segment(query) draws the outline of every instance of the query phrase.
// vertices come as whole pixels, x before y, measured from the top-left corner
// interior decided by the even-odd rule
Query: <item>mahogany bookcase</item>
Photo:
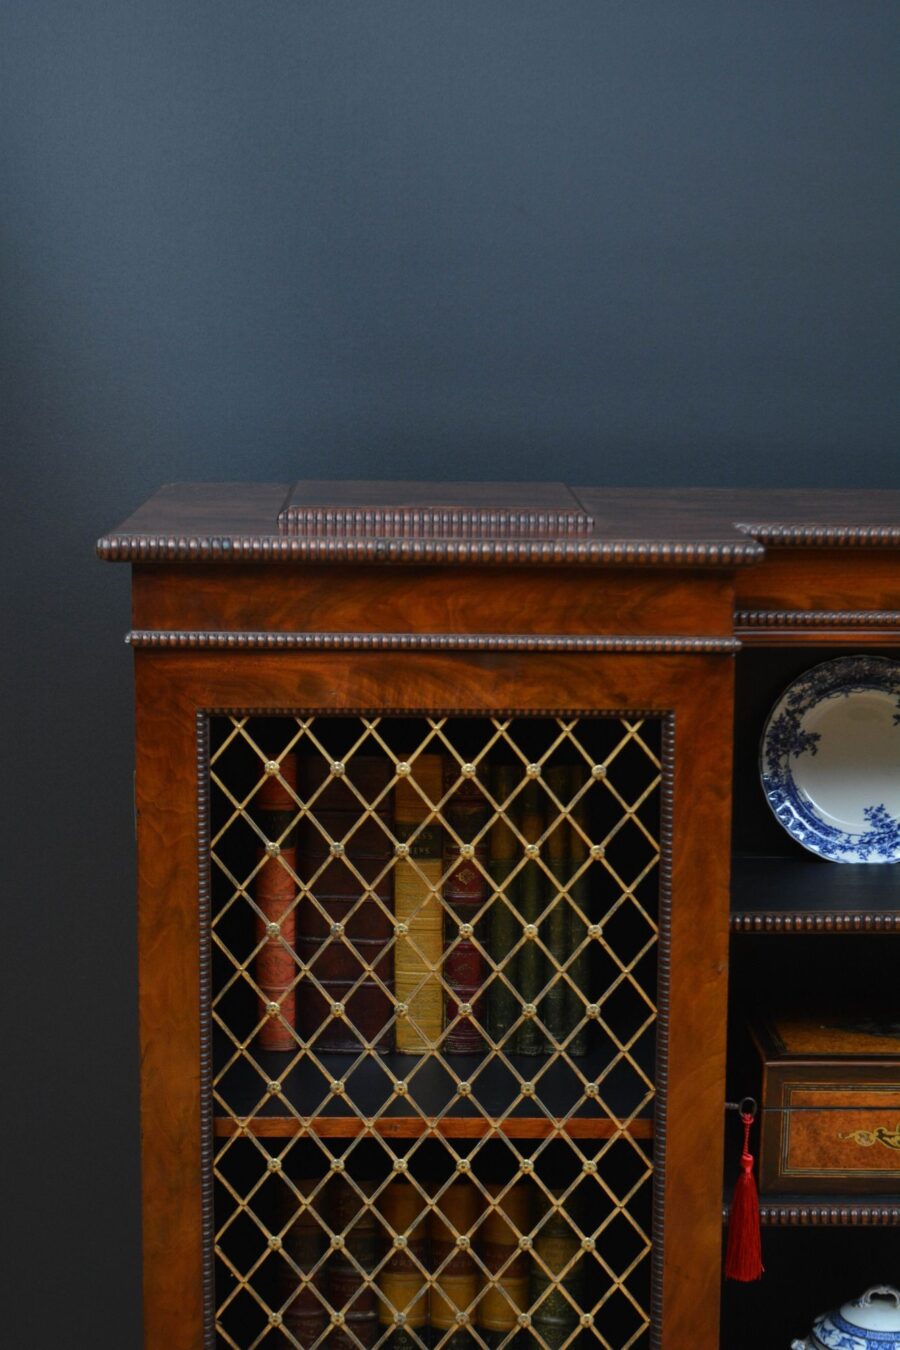
[[[400,1308],[383,1272],[401,1265],[432,1312],[430,1344],[711,1348],[719,1345],[729,967],[732,944],[734,1036],[739,1040],[744,991],[792,965],[792,941],[851,943],[871,931],[883,948],[899,907],[895,882],[877,894],[793,848],[753,795],[760,698],[830,650],[900,647],[900,494],[569,488],[561,484],[298,483],[169,485],[98,543],[100,557],[133,564],[132,646],[136,679],[145,1342],[152,1350],[301,1345],[427,1345],[425,1326]],[[431,900],[442,908],[443,954],[421,972],[444,991],[442,1021],[418,1055],[392,1049],[395,1024],[410,1011],[393,986],[393,948],[410,933],[391,908],[396,869],[416,866],[390,815],[391,793],[437,751],[451,793],[467,779],[484,795],[476,838],[463,838],[443,798],[421,794],[428,822],[443,831],[444,859],[471,858],[484,903],[467,926],[432,880]],[[291,755],[343,779],[385,849],[377,883],[353,856],[354,821],[341,842],[332,816],[287,773]],[[326,908],[301,860],[308,829],[359,882],[355,915],[379,917],[378,961]],[[763,1201],[763,1222],[793,1229],[897,1224],[900,1197]],[[398,1178],[412,1187],[420,1226],[442,1211],[450,1252],[412,1247],[392,1225],[385,1190]],[[356,1050],[328,1050],[329,1027],[369,985],[384,1019],[378,1027],[359,1013]],[[280,785],[294,819],[269,840],[253,805],[268,776]],[[329,949],[352,951],[360,976],[344,1003],[333,997]],[[517,916],[513,874],[529,865],[540,879],[540,917]],[[257,882],[265,866],[282,867],[289,879],[285,913],[266,911]],[[451,953],[466,942],[482,985],[454,1003]],[[461,1178],[476,1191],[477,1220],[461,1227],[442,1199]],[[543,832],[528,836],[515,797],[529,780],[541,789]],[[509,884],[498,878],[489,843],[498,829],[517,842]],[[380,797],[355,787],[353,756],[386,765]],[[782,1342],[806,1329],[766,1302],[765,1281],[754,1297]],[[479,1054],[452,1054],[445,1036],[466,1018],[480,1038]],[[291,978],[276,997],[266,983],[261,956],[275,947]],[[487,1250],[480,1227],[490,1215],[506,1216],[509,1251]],[[501,909],[518,924],[507,951],[491,945],[492,915]],[[494,988],[514,999],[515,1028],[496,1032]],[[530,1017],[540,1030],[540,1052],[524,1054],[516,1037]],[[296,937],[311,912],[326,925],[304,947]],[[793,1252],[797,1317],[815,1295],[804,1288]],[[538,952],[540,979],[525,989],[526,950]],[[495,765],[512,770],[516,791],[498,795]],[[737,1049],[732,1094],[751,1090]],[[303,1227],[306,1257],[289,1236],[294,1220]]]

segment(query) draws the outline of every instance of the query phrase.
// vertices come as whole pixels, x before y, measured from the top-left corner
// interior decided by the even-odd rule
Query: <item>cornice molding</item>
[[[751,523],[735,522],[735,528],[766,546],[801,548],[871,548],[900,546],[900,526],[810,525],[806,524]]]
[[[131,630],[125,641],[137,649],[247,650],[291,651],[302,650],[352,650],[375,651],[390,650],[495,652],[502,651],[556,652],[569,654],[586,653],[731,655],[740,649],[740,640],[730,637],[683,636],[607,636],[422,633],[375,633],[165,630]]]
[[[587,539],[553,540],[458,540],[399,538],[332,539],[265,536],[170,536],[117,534],[103,537],[97,543],[97,556],[108,561],[143,562],[147,561],[249,563],[341,562],[411,564],[670,566],[675,567],[730,567],[753,564],[764,556],[764,548],[754,540],[704,543],[608,542]]]

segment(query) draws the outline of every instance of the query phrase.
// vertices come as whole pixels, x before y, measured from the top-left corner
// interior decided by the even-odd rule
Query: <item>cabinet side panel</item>
[[[679,699],[675,716],[674,783],[671,826],[671,967],[669,981],[667,1118],[663,1208],[664,1256],[661,1347],[665,1350],[717,1345],[721,1248],[722,1127],[724,1103],[727,995],[729,847],[733,663],[703,661],[691,667],[694,676]],[[662,844],[665,857],[668,840],[664,821]]]
[[[202,1302],[203,1286],[201,1216],[200,992],[197,827],[197,746],[194,718],[156,671],[146,670],[139,656],[136,661],[137,699],[137,754],[136,797],[138,840],[141,1066],[141,1098],[145,1343],[148,1350],[196,1350],[202,1342]]]

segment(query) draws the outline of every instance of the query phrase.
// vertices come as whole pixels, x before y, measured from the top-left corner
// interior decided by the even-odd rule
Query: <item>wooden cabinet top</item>
[[[293,484],[225,483],[186,483],[164,486],[121,525],[98,541],[99,556],[114,561],[310,562],[371,561],[427,563],[604,563],[726,567],[760,561],[767,548],[900,548],[900,491],[744,490],[697,488],[649,489],[571,487],[561,483],[436,483],[301,480]]]

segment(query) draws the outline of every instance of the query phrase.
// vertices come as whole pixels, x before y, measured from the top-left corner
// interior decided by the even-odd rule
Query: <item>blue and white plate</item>
[[[837,862],[888,863],[900,861],[900,663],[879,656],[847,656],[825,662],[804,673],[784,691],[768,718],[761,745],[760,766],[763,789],[776,818],[793,838],[813,853]]]

